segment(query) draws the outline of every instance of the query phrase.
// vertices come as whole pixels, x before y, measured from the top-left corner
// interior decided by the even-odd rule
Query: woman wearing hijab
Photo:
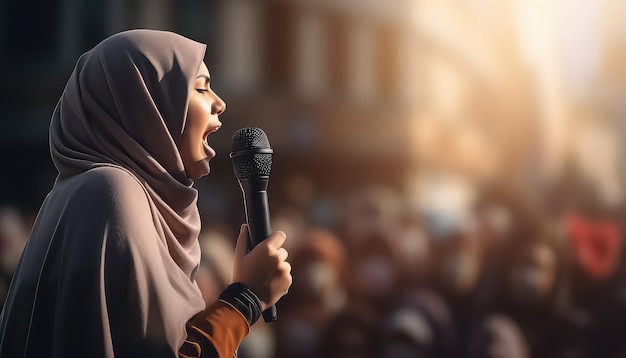
[[[245,225],[240,231],[233,267],[233,282],[220,296],[219,300],[206,307],[195,279],[200,259],[199,235],[200,221],[193,181],[209,173],[209,160],[216,155],[206,138],[221,126],[218,116],[226,105],[210,88],[209,73],[203,61],[206,46],[171,32],[132,30],[112,36],[81,56],[53,113],[50,129],[51,156],[59,174],[53,188],[44,201],[15,275],[0,320],[0,357],[62,357],[75,356],[98,357],[231,357],[260,314],[284,295],[291,284],[290,265],[285,261],[287,253],[282,247],[286,235],[278,231],[247,254]]]

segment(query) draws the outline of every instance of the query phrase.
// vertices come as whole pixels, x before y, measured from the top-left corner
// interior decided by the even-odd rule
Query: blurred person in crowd
[[[399,271],[399,285],[404,287],[423,286],[427,285],[428,279],[432,273],[432,259],[433,245],[422,220],[418,215],[412,215],[408,209],[404,219],[397,236],[393,239],[397,247],[398,257],[397,259],[400,267]]]
[[[319,345],[322,333],[335,314],[343,309],[347,296],[346,292],[348,261],[347,253],[342,242],[332,233],[322,229],[311,228],[305,236],[305,240],[299,248],[293,252],[291,260],[293,267],[294,284],[290,290],[290,294],[280,303],[281,320],[275,323],[278,357],[315,357],[315,348]]]
[[[196,280],[201,253],[198,238],[200,223],[194,181],[210,173],[209,160],[216,155],[206,138],[222,126],[218,118],[226,105],[211,89],[209,72],[203,61],[206,46],[171,32],[144,30],[131,30],[111,36],[80,57],[52,116],[50,131],[51,156],[59,174],[53,188],[44,201],[12,282],[0,319],[0,357],[65,357],[69,356],[116,357],[232,356],[239,344],[263,310],[274,304],[285,294],[291,283],[290,266],[285,260],[288,252],[281,247],[286,238],[284,233],[276,232],[248,253],[248,239],[245,224],[240,230],[233,268],[233,282],[211,305],[206,306]]]
[[[484,318],[490,303],[485,293],[490,291],[489,282],[484,281],[483,267],[485,254],[484,242],[479,229],[473,222],[468,222],[464,226],[444,237],[438,237],[434,243],[435,256],[433,270],[432,285],[442,296],[452,313],[455,329],[455,339],[453,356],[459,356],[466,350],[470,331],[478,322]]]
[[[20,213],[15,209],[11,207],[2,207],[0,210],[0,271],[2,275],[10,278],[13,274],[17,266],[20,257],[28,238],[28,231]]]
[[[515,320],[523,333],[532,357],[565,357],[571,354],[582,354],[584,347],[581,339],[584,332],[583,322],[579,322],[563,297],[566,288],[563,284],[566,277],[563,274],[562,253],[553,236],[548,232],[544,232],[539,228],[534,235],[518,240],[509,248],[506,293],[503,306],[501,311]]]
[[[376,350],[379,346],[378,331],[381,321],[381,317],[378,311],[365,302],[357,302],[355,301],[346,306],[342,311],[335,315],[324,331],[321,343],[314,357],[342,358],[374,358],[378,356]]]
[[[602,201],[596,189],[588,183],[576,178],[569,178],[569,196],[561,209],[563,217],[564,231],[570,254],[568,265],[570,276],[573,305],[583,313],[589,322],[588,345],[588,353],[608,357],[617,357],[626,353],[626,347],[621,332],[626,325],[626,263],[624,259],[624,231],[622,205],[608,205]]]
[[[477,286],[481,274],[483,258],[483,243],[475,232],[463,230],[455,233],[445,238],[440,238],[436,244],[437,252],[437,269],[434,273],[436,276],[436,284],[443,293],[451,298],[459,298],[463,299],[472,293]]]
[[[531,358],[524,336],[516,323],[508,317],[497,314],[490,315],[476,327],[471,337],[467,357],[470,358]]]
[[[572,212],[566,216],[566,233],[571,252],[572,276],[574,288],[578,303],[593,311],[603,305],[604,299],[601,293],[612,289],[621,261],[623,249],[623,234],[619,223],[614,218],[603,216],[590,216],[580,213]]]
[[[453,322],[450,310],[445,303],[434,291],[420,287],[415,288],[411,287],[402,291],[394,302],[393,306],[383,318],[379,328],[380,341],[377,348],[378,357],[385,358],[435,358],[452,357],[451,350],[454,340]]]
[[[390,301],[396,290],[402,286],[402,282],[400,280],[402,268],[398,253],[398,248],[392,237],[380,236],[372,236],[357,246],[349,248],[349,256],[350,260],[349,271],[348,292],[350,300],[356,299],[367,301],[382,312],[383,312],[389,307]]]
[[[7,206],[0,208],[0,305],[1,307],[4,303],[11,279],[17,266],[20,257],[28,238],[28,231],[20,213],[13,207]]]
[[[356,189],[346,197],[342,210],[342,228],[341,226],[342,238],[346,241],[349,248],[360,246],[362,242],[366,241],[371,237],[395,237],[398,232],[399,225],[404,214],[402,202],[397,194],[391,189],[384,186],[364,186]]]
[[[482,191],[474,209],[477,220],[484,252],[482,263],[483,267],[481,277],[483,292],[487,306],[495,306],[503,299],[507,279],[506,275],[509,264],[509,252],[514,245],[516,241],[523,240],[530,236],[538,216],[542,212],[530,193],[520,190],[514,190],[510,188],[505,188],[495,185]]]
[[[602,301],[613,284],[614,279],[622,260],[623,244],[623,237],[619,207],[608,207],[602,204],[592,186],[583,182],[576,182],[569,191],[569,196],[561,209],[563,217],[565,235],[570,248],[571,256],[572,282],[578,304],[592,310],[597,306],[603,305]],[[602,291],[605,295],[600,295]]]
[[[517,191],[510,188],[505,189],[495,186],[487,188],[481,192],[479,198],[476,203],[474,210],[482,228],[486,243],[490,250],[496,250],[501,256],[508,245],[518,237],[524,235],[533,221],[534,204],[531,200],[532,194],[521,191]]]
[[[349,294],[350,298],[368,301],[383,311],[388,304],[387,300],[400,283],[401,273],[403,263],[399,254],[400,247],[397,240],[401,234],[402,210],[403,206],[397,194],[391,189],[381,186],[368,186],[357,189],[348,196],[342,215],[343,219],[343,226],[341,238],[345,241],[349,256]]]

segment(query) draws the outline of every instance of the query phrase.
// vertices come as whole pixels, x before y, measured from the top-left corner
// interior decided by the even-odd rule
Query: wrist
[[[246,319],[251,327],[258,319],[261,315],[263,308],[262,304],[257,295],[241,282],[235,282],[230,285],[220,294],[219,299],[228,303],[237,309]]]

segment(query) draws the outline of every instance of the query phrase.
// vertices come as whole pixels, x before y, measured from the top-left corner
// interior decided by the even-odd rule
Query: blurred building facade
[[[151,1],[7,0],[1,5],[0,58],[4,79],[0,86],[0,141],[6,154],[3,160],[9,178],[3,178],[4,187],[26,189],[42,168],[33,168],[33,160],[43,168],[49,184],[55,172],[47,160],[47,132],[49,117],[78,56],[107,36],[128,28],[168,29],[208,44],[206,61],[213,74],[213,86],[229,105],[223,117],[225,133],[246,125],[264,127],[277,153],[277,177],[298,171],[315,178],[322,185],[340,191],[354,180],[379,181],[401,186],[422,170],[451,172],[477,182],[498,182],[510,185],[542,177],[552,163],[556,137],[544,134],[554,128],[566,128],[567,108],[576,108],[575,101],[564,91],[552,90],[552,105],[565,110],[545,110],[545,92],[552,88],[524,53],[524,24],[520,27],[519,10],[542,17],[542,2],[535,1],[522,6],[519,1],[470,0],[466,1],[398,0],[388,1],[218,0]],[[611,35],[610,56],[606,56],[598,81],[612,93],[592,101],[591,107],[610,108],[610,117],[621,116],[620,105],[602,102],[618,95],[624,82],[613,77],[621,70],[619,38]],[[224,134],[213,143],[219,153],[228,153],[231,139]],[[616,33],[618,20],[606,24],[604,32]],[[230,167],[224,155],[214,161],[216,167]],[[609,14],[619,4],[615,0],[601,7]],[[39,188],[32,197],[33,205],[46,190]],[[14,190],[4,190],[3,195],[14,196]],[[230,169],[216,170],[218,176]]]

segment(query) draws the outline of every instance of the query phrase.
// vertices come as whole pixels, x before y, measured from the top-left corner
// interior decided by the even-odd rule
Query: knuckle
[[[293,278],[290,273],[286,272],[283,272],[280,277],[281,277],[281,279],[289,285],[291,285]]]
[[[282,261],[279,252],[275,251],[270,253],[269,256],[273,265],[279,265],[281,262]]]
[[[258,250],[258,253],[262,256],[267,256],[271,255],[271,251],[269,247],[266,245],[257,245],[259,246],[255,247],[255,250]]]

